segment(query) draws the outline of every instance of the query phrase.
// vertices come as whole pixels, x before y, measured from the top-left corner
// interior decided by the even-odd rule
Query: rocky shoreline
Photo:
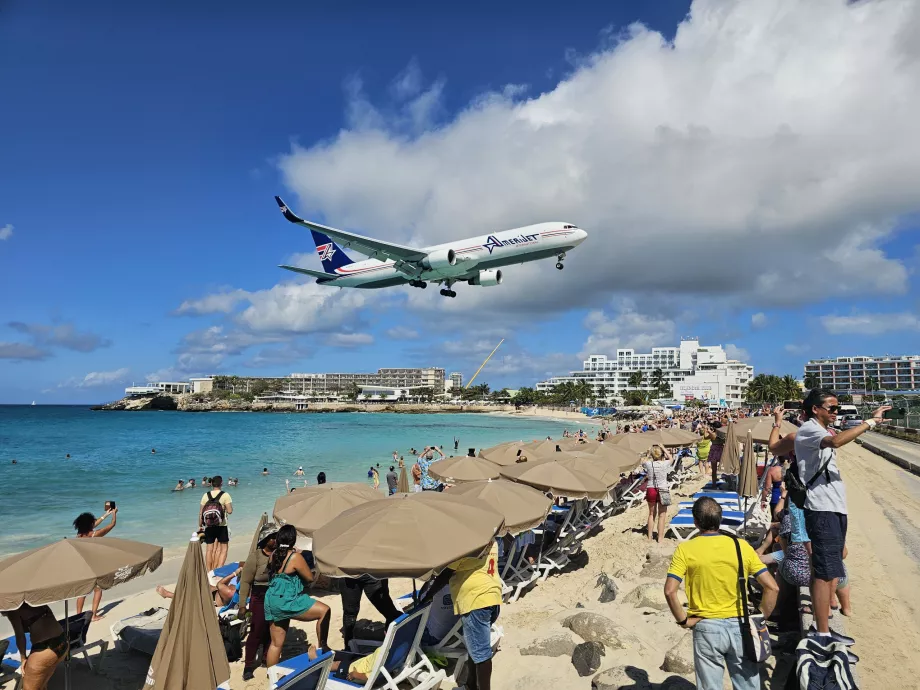
[[[94,411],[165,411],[202,412],[296,412],[301,413],[378,412],[416,414],[451,413],[478,413],[514,411],[512,406],[483,405],[470,404],[460,405],[433,403],[426,404],[404,403],[345,403],[311,402],[301,409],[291,402],[280,402],[250,401],[239,398],[207,398],[193,394],[160,394],[128,397],[112,402],[91,407]]]

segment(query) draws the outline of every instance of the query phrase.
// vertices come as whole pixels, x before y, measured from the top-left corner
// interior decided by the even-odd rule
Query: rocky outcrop
[[[684,675],[691,675],[695,673],[692,634],[685,634],[676,645],[669,650],[666,654],[661,669],[670,673],[676,673]]]
[[[99,406],[93,406],[93,410],[137,411],[154,410],[175,410],[178,408],[176,399],[173,395],[154,395],[135,397],[130,397],[110,403]]]
[[[619,592],[619,588],[615,580],[605,572],[601,572],[598,578],[595,586],[602,588],[598,600],[601,603],[609,603],[616,599]]]
[[[550,657],[567,656],[571,656],[575,649],[577,644],[569,632],[557,634],[537,640],[526,646],[521,648],[518,652],[523,656],[545,656]]]
[[[649,608],[660,611],[668,610],[668,605],[664,597],[663,588],[660,584],[653,583],[640,585],[628,593],[622,601],[632,604],[638,608]]]
[[[671,559],[671,555],[660,552],[649,552],[646,557],[646,561],[643,565],[639,573],[640,577],[651,578],[662,581],[666,576]]]
[[[605,616],[589,611],[585,611],[574,614],[565,619],[562,624],[584,640],[590,642],[599,642],[611,649],[631,649],[640,647],[642,643],[624,628]]]
[[[582,643],[576,646],[571,658],[572,663],[580,676],[584,677],[590,675],[598,670],[601,664],[601,659],[605,653],[604,645],[599,642],[593,641]]]

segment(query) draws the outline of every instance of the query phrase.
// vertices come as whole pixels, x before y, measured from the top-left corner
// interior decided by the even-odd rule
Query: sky
[[[522,386],[578,368],[586,354],[676,345],[683,336],[723,346],[764,373],[802,375],[805,360],[824,356],[920,353],[920,128],[920,4],[909,0],[775,0],[662,0],[658,2],[272,3],[271,10],[246,2],[81,2],[11,0],[0,7],[0,403],[82,403],[116,399],[127,384],[211,374],[284,375],[292,372],[365,371],[394,366],[438,366],[470,376],[502,337],[505,343],[480,377],[494,388]],[[548,220],[572,221],[590,234],[559,272],[550,260],[506,268],[501,287],[456,286],[457,299],[407,287],[370,291],[326,288],[276,267],[287,262],[321,271],[308,231],[283,221],[272,198],[276,193],[310,220],[395,242],[423,246]]]

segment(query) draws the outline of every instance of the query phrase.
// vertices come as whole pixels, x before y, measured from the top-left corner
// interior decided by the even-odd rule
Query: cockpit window
[[[568,224],[567,224],[563,226],[563,229],[575,229],[576,227],[576,226]]]

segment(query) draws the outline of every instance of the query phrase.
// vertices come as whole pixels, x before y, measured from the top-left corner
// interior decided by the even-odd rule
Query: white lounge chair
[[[454,683],[458,683],[459,676],[469,656],[462,633],[462,621],[458,620],[451,630],[437,644],[426,648],[449,659],[455,660],[455,664],[452,679]],[[492,624],[490,632],[490,645],[493,650],[493,654],[497,652],[503,635],[503,628],[496,624]]]
[[[290,659],[269,669],[270,685],[270,690],[323,690],[326,686],[333,658],[333,652],[325,652],[312,661],[306,653]]]
[[[500,558],[499,562],[500,570],[500,576],[503,582],[503,600],[507,603],[515,602],[522,592],[539,579],[539,573],[527,558],[527,545],[516,538],[505,559]]]

